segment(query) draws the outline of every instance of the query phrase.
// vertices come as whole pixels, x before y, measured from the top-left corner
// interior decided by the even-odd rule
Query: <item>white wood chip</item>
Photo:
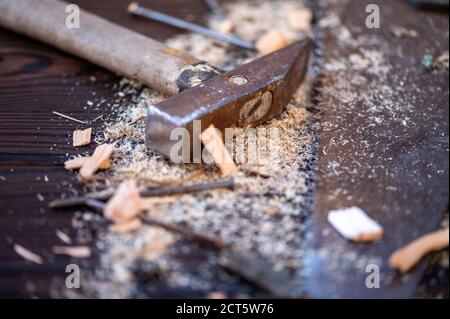
[[[43,260],[42,257],[34,253],[29,250],[18,244],[14,244],[14,249],[16,253],[26,260],[36,264],[42,265],[43,264]]]
[[[403,273],[409,272],[424,256],[431,252],[440,250],[449,247],[449,229],[448,229],[439,230],[425,235],[416,239],[407,245],[395,251],[391,256],[389,260],[390,267],[400,270]]]
[[[91,255],[91,251],[89,247],[85,246],[54,246],[52,250],[54,254],[68,255],[74,258],[78,258],[82,259],[83,258],[89,258]]]
[[[72,241],[70,237],[64,232],[58,229],[55,232],[56,236],[62,241],[67,244],[72,244]]]
[[[357,207],[348,208],[330,211],[328,215],[328,220],[335,230],[344,237],[350,240],[364,242],[377,240],[383,236],[383,228],[366,214],[363,210]]]

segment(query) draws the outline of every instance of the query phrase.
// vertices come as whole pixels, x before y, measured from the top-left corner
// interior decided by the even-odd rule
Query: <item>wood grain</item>
[[[55,0],[41,0],[37,2],[33,0],[0,0],[0,24],[9,29],[36,39],[110,70],[116,73],[138,81],[153,88],[168,94],[176,94],[180,91],[177,81],[185,67],[201,62],[186,53],[170,49],[162,43],[154,40],[139,33],[102,18],[86,10],[81,9],[79,15],[81,25],[77,28],[68,28],[65,24],[65,11],[67,3]]]
[[[80,154],[91,153],[95,145],[77,150],[71,146],[72,132],[85,126],[54,116],[51,111],[57,111],[82,120],[92,120],[102,114],[108,115],[109,110],[106,106],[98,109],[88,106],[87,101],[112,100],[118,80],[117,76],[80,59],[10,31],[0,28],[0,177],[0,244],[0,297],[49,297],[50,286],[64,278],[66,265],[70,262],[70,258],[63,256],[53,257],[51,246],[61,243],[54,233],[56,229],[66,230],[71,236],[75,235],[71,226],[72,211],[58,212],[46,208],[49,201],[70,193],[69,188],[81,189],[73,174],[66,171],[63,164],[69,154]],[[75,2],[83,8],[150,37],[161,40],[179,33],[178,29],[128,15],[126,9],[129,1],[123,0],[80,0]],[[140,3],[176,16],[201,22],[207,8],[203,3],[184,0],[153,0]],[[15,242],[44,257],[45,265],[36,266],[25,263],[12,249]],[[41,203],[36,194],[40,194],[45,198]],[[97,77],[95,83],[90,80],[91,76]],[[93,126],[94,132],[101,123]]]

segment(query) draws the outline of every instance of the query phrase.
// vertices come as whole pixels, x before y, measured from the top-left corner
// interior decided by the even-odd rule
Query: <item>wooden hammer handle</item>
[[[80,28],[69,28],[66,24],[66,20],[71,11],[66,13],[67,3],[54,0],[0,0],[0,25],[17,32],[24,34],[94,63],[121,75],[131,78],[165,93],[172,95],[190,86],[189,78],[196,66],[200,64],[202,72],[211,68],[209,73],[199,78],[213,76],[215,72],[212,68],[183,52],[171,49],[161,43],[82,10],[80,10]]]

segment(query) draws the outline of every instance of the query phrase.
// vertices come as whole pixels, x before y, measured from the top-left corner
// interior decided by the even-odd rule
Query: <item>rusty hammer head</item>
[[[147,116],[146,141],[149,148],[169,157],[172,147],[178,142],[170,138],[172,131],[177,128],[185,128],[192,134],[193,121],[200,120],[202,130],[212,125],[221,130],[227,128],[256,126],[273,118],[281,113],[304,78],[313,44],[312,39],[305,39],[269,55],[261,57],[249,63],[242,65],[231,71],[217,75],[194,87],[186,90],[160,103],[149,107]]]

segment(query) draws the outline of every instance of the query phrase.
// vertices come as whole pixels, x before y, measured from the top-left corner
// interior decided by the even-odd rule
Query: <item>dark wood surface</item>
[[[71,132],[84,126],[55,116],[51,111],[57,111],[82,120],[92,120],[102,114],[108,115],[108,108],[94,109],[87,105],[87,101],[112,100],[118,78],[113,74],[70,55],[28,38],[0,28],[0,177],[0,226],[0,297],[48,297],[51,284],[65,276],[65,267],[71,260],[62,256],[54,257],[50,248],[56,244],[62,244],[55,234],[56,229],[65,230],[74,237],[71,225],[72,214],[68,212],[54,212],[47,208],[47,203],[65,193],[70,194],[70,188],[80,189],[79,184],[73,174],[67,172],[62,166],[68,154],[90,152],[93,148],[74,149],[71,145]],[[129,15],[126,10],[129,1],[123,0],[100,1],[80,0],[75,2],[85,9],[158,40],[163,40],[180,32],[178,29]],[[200,23],[208,9],[202,1],[176,0],[139,1],[161,11]],[[13,251],[13,243],[17,243],[43,256],[47,263],[43,266],[37,266],[27,263]],[[38,198],[39,193],[46,199],[41,202]],[[90,80],[91,76],[97,77],[95,83]]]

